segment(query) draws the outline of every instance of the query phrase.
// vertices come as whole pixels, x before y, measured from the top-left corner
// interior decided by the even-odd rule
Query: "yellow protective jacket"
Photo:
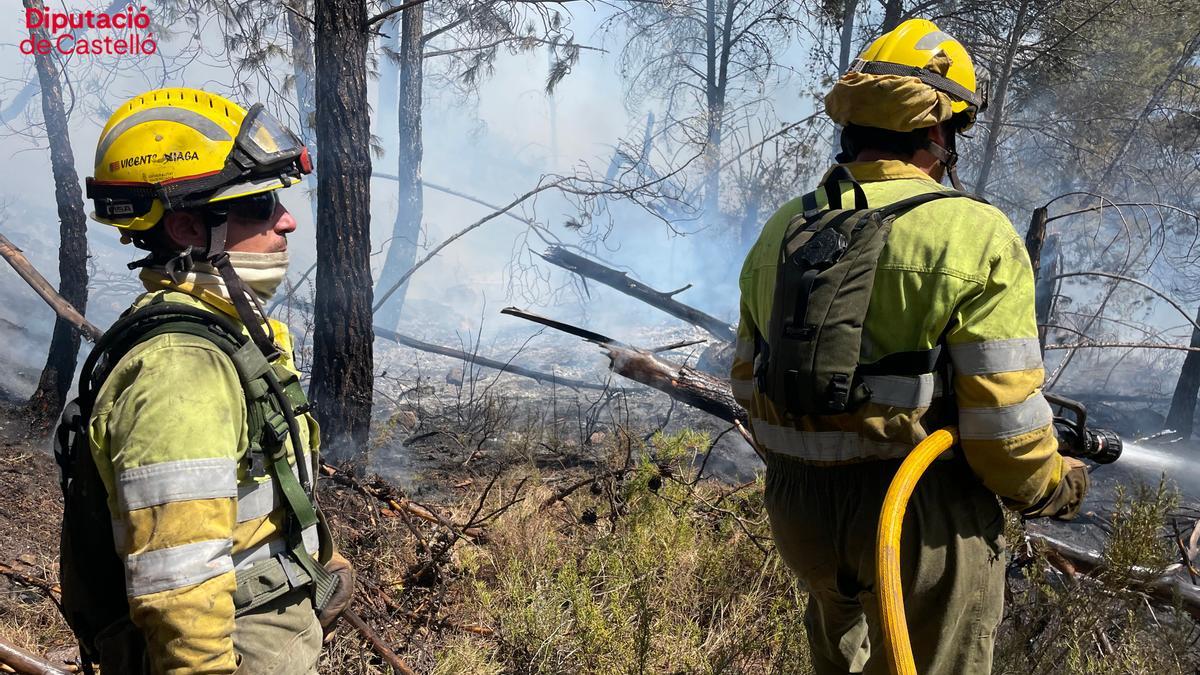
[[[284,532],[287,508],[268,474],[251,470],[244,392],[232,361],[215,344],[197,336],[167,333],[138,344],[117,363],[98,393],[89,428],[89,441],[94,461],[107,490],[117,553],[124,562],[131,619],[145,637],[152,673],[233,674],[238,665],[233,648],[235,573],[287,550]],[[193,296],[147,270],[142,277],[150,291],[133,304],[139,308],[157,296],[214,312],[224,311],[241,325],[231,307],[213,294],[189,288]],[[316,421],[305,413],[299,426],[311,475],[316,477],[319,434]],[[283,363],[294,372],[291,338],[284,323],[270,320]],[[306,549],[316,558],[320,547],[316,526],[303,533]]]
[[[768,336],[780,242],[790,220],[804,211],[799,198],[785,204],[769,219],[746,259],[740,277],[740,322],[731,382],[736,399],[749,411],[754,437],[765,449],[809,462],[833,464],[903,457],[933,429],[957,423],[966,460],[985,485],[1013,508],[1034,515],[1061,490],[1071,489],[1053,431],[1051,409],[1041,393],[1044,375],[1034,313],[1034,284],[1025,246],[1004,214],[991,206],[963,198],[935,200],[898,216],[880,257],[863,332],[861,363],[870,363],[893,353],[932,349],[942,338],[949,348],[957,413],[943,398],[942,378],[930,374],[919,377],[866,376],[873,400],[850,414],[796,418],[783,414],[754,386],[755,335]],[[946,189],[910,163],[889,160],[846,164],[851,173],[862,185],[870,206],[879,207],[917,194]],[[821,209],[828,205],[822,189],[815,194]],[[843,203],[854,203],[847,183]]]

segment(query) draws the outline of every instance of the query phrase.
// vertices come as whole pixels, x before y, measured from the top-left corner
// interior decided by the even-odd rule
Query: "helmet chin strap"
[[[949,142],[946,147],[930,139],[926,143],[925,149],[944,166],[954,189],[960,192],[966,192],[959,179],[956,168],[959,156],[954,147],[954,137],[952,133]]]
[[[223,219],[207,229],[206,248],[203,254],[208,263],[214,267],[223,279],[237,313],[253,341],[270,363],[282,354],[274,342],[273,330],[266,318],[266,313],[255,294],[249,290],[233,268],[225,247],[229,224]],[[262,323],[267,324],[267,332],[263,332]]]

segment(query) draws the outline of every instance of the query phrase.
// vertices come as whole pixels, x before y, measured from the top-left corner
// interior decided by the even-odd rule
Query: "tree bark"
[[[370,183],[371,167],[367,94],[366,52],[368,43],[366,0],[317,0],[315,13],[316,123],[319,156],[318,215],[316,226],[317,261],[311,394],[317,418],[323,428],[324,444],[331,457],[352,458],[364,453],[368,437],[373,391],[373,369],[372,290],[370,264]]]
[[[82,314],[86,312],[88,291],[86,219],[81,188],[70,143],[69,130],[57,65],[53,55],[35,55],[35,62],[42,93],[42,107],[50,151],[60,229],[59,270],[59,295]],[[46,363],[37,388],[29,402],[30,409],[38,419],[48,421],[58,414],[72,385],[80,344],[80,337],[76,327],[64,318],[56,317]],[[27,9],[44,10],[43,0],[23,0]],[[48,39],[44,29],[39,28],[30,30],[32,40]]]
[[[839,38],[839,50],[838,75],[844,74],[848,69],[854,42],[853,37],[855,14],[859,0],[845,0]]]
[[[1166,421],[1167,428],[1172,429],[1186,438],[1191,436],[1198,392],[1200,392],[1200,352],[1190,350],[1186,355],[1172,398],[1171,404]],[[1200,329],[1193,327],[1190,347],[1200,347]],[[1200,323],[1200,307],[1197,311],[1197,323]]]
[[[416,258],[423,217],[423,201],[421,181],[421,166],[423,155],[422,122],[423,46],[423,6],[419,5],[404,11],[401,23],[400,69],[398,115],[398,205],[387,255],[379,276],[378,289],[389,289],[413,264]],[[395,328],[401,315],[408,284],[404,283],[376,313],[376,320],[382,327]]]
[[[1005,104],[1017,50],[1024,32],[1024,24],[1028,11],[1028,0],[1022,0],[1019,5],[1017,15],[1011,28],[1000,75],[998,79],[995,99],[990,106],[992,113],[985,146],[976,180],[975,191],[981,197],[985,195],[1004,122]]]

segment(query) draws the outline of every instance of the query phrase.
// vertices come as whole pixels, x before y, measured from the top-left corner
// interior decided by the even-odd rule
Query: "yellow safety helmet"
[[[826,98],[826,109],[835,122],[844,125],[853,123],[901,131],[936,124],[958,117],[958,131],[964,130],[972,125],[978,112],[984,110],[987,104],[985,82],[978,80],[972,59],[962,44],[931,21],[923,19],[910,19],[875,40],[853,63]]]
[[[87,178],[87,196],[94,201],[93,219],[118,227],[123,233],[142,232],[156,225],[167,210],[191,208],[288,187],[313,170],[306,148],[292,132],[257,104],[248,111],[220,96],[187,87],[152,90],[129,100],[112,115],[102,131],[95,154],[95,176]]]

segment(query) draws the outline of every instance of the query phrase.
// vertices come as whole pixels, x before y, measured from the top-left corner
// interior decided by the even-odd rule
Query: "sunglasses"
[[[269,220],[273,215],[279,202],[275,189],[271,191],[228,200],[216,202],[208,205],[207,210],[215,214],[227,217],[233,215],[245,220],[262,221]]]

